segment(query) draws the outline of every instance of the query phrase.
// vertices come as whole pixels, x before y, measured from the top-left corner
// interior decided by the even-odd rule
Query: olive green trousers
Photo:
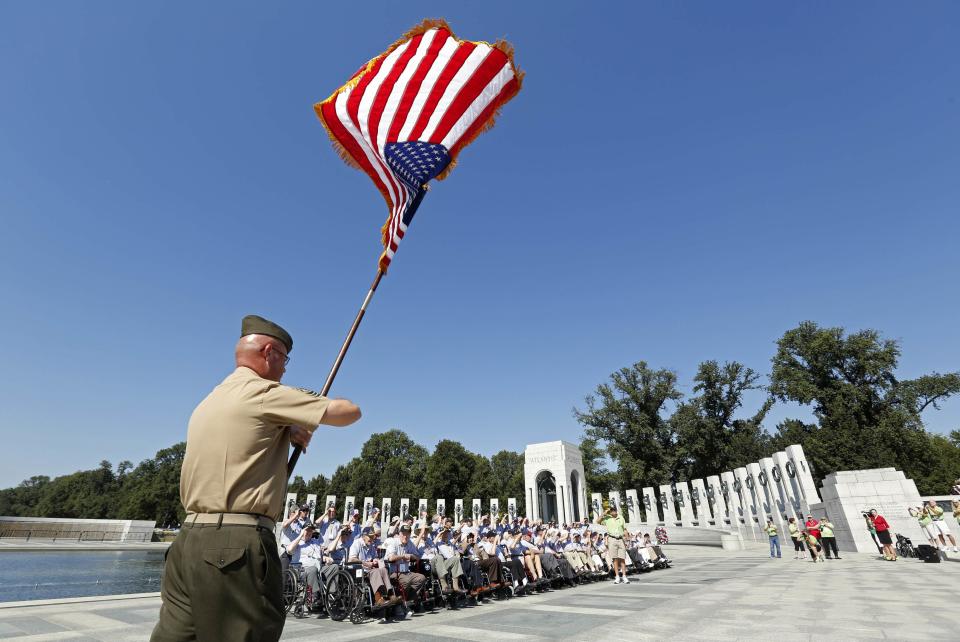
[[[168,642],[189,640],[210,641],[277,641],[281,635],[285,619],[282,591],[281,565],[273,532],[266,528],[242,525],[185,524],[168,550],[161,587],[162,601],[159,620],[151,636],[151,642]]]

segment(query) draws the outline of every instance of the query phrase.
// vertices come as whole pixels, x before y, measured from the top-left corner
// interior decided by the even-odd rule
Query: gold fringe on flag
[[[428,18],[407,31],[384,52],[370,60],[353,75],[348,82],[334,91],[330,96],[314,105],[314,109],[324,128],[336,152],[346,164],[356,169],[363,169],[337,139],[325,119],[322,110],[323,106],[336,100],[338,95],[353,88],[382,60],[411,39],[432,29],[446,30],[457,42],[464,42],[458,38],[444,18]],[[512,90],[501,98],[497,106],[481,126],[477,127],[470,135],[458,142],[454,149],[450,151],[450,163],[435,179],[444,180],[456,166],[460,152],[469,145],[481,134],[493,128],[503,106],[519,92],[525,75],[515,64],[514,47],[503,38],[493,44],[483,41],[470,41],[486,45],[503,53],[506,57],[514,74]],[[392,213],[381,228],[382,242],[385,248],[388,241],[388,231],[392,218]],[[377,186],[389,207],[390,197],[384,190]]]

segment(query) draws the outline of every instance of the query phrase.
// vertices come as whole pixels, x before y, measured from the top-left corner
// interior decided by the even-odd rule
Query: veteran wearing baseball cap
[[[283,510],[290,444],[306,449],[318,424],[342,427],[352,424],[361,417],[360,408],[348,400],[331,400],[309,391],[280,384],[294,344],[291,335],[278,324],[253,314],[242,319],[241,336],[235,348],[236,369],[199,403],[189,420],[185,453],[180,482],[181,499],[187,515],[178,536],[168,550],[162,585],[162,607],[151,640],[279,640],[285,620],[280,561],[273,530]]]

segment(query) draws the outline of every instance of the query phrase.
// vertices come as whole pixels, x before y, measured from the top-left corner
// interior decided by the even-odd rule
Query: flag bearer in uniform
[[[240,339],[235,349],[236,369],[197,406],[190,419],[180,485],[181,500],[188,514],[174,543],[168,550],[163,580],[161,615],[150,640],[279,640],[285,617],[282,595],[281,566],[273,530],[283,511],[289,444],[306,448],[317,425],[347,426],[360,419],[360,408],[346,400],[330,400],[311,392],[280,385],[293,343],[291,336],[277,324],[254,315],[243,318]]]

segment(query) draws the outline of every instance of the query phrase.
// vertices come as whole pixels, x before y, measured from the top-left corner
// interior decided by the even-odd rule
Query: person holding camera
[[[768,517],[767,523],[764,529],[764,531],[768,534],[770,547],[770,558],[781,558],[781,548],[780,546],[778,529],[774,523],[772,517]]]
[[[795,548],[795,555],[794,559],[805,559],[806,555],[804,545],[802,533],[798,525],[795,517],[789,517],[788,528],[790,536]]]
[[[949,539],[953,552],[958,552],[957,541],[950,531],[944,519],[944,510],[937,504],[935,500],[928,500],[924,509],[930,516],[932,520],[931,526],[933,531],[937,534],[939,541],[942,546],[938,547],[945,550],[947,546],[947,539]]]
[[[877,537],[876,530],[870,517],[869,512],[862,512],[862,516],[863,516],[865,520],[865,524],[870,534],[879,553],[883,554],[883,549]]]
[[[826,559],[831,559],[831,550],[833,554],[833,559],[841,559],[839,553],[834,532],[834,526],[827,516],[820,520],[819,526],[821,534],[821,540]]]
[[[897,561],[897,555],[893,547],[891,535],[889,529],[889,525],[876,509],[871,509],[868,514],[868,519],[872,524],[876,531],[877,538],[882,546],[882,550],[884,559],[890,561]]]

